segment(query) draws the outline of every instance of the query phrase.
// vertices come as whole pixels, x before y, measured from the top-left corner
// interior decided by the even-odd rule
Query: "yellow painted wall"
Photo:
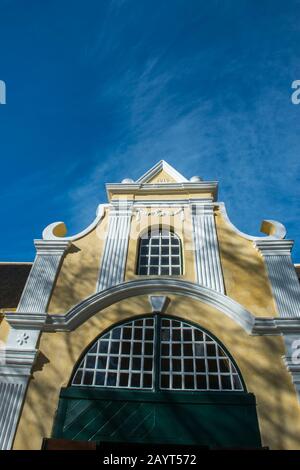
[[[248,391],[255,394],[257,401],[257,408],[263,444],[273,449],[300,449],[300,409],[291,378],[282,360],[284,349],[282,337],[268,337],[250,336],[240,327],[223,313],[199,301],[184,297],[171,295],[167,313],[192,321],[207,329],[221,341],[233,356],[239,367],[244,378]],[[60,388],[68,384],[74,365],[85,348],[105,329],[117,322],[137,315],[149,313],[150,308],[147,296],[139,296],[124,300],[109,307],[95,315],[71,333],[43,333],[39,344],[40,354],[30,385],[18,428],[14,445],[14,449],[40,449],[43,437],[50,437],[55,413],[57,407]]]
[[[252,241],[245,239],[233,230],[224,219],[220,211],[216,210],[216,223],[220,254],[226,292],[227,295],[242,305],[256,316],[270,317],[277,316],[277,312],[272,293],[264,261],[261,255],[255,248]]]
[[[242,237],[233,230],[224,219],[219,210],[216,210],[216,223],[226,294],[257,316],[276,316],[277,312],[271,291],[263,258],[254,247],[252,242]],[[73,243],[73,250],[65,257],[51,300],[48,311],[52,313],[58,313],[66,311],[85,298],[94,293],[99,273],[100,260],[103,252],[105,233],[107,229],[108,209],[105,218],[100,224],[97,229],[81,239]],[[132,220],[125,276],[126,281],[142,277],[135,274],[137,260],[139,235],[149,226],[156,226],[160,224],[173,227],[182,240],[184,258],[183,262],[184,268],[183,276],[177,277],[196,283],[194,248],[190,210],[185,208],[184,223],[179,214],[173,217],[166,216],[160,217],[143,215],[139,222],[134,214]],[[179,208],[169,208],[161,206],[161,210],[175,211]],[[144,208],[152,212],[156,208]]]
[[[99,226],[91,232],[79,240],[72,243],[72,248],[65,257],[56,282],[51,298],[48,309],[48,313],[63,313],[82,300],[95,292],[99,274],[100,258],[103,251],[104,241],[104,237],[107,225],[107,217],[105,214],[105,218],[101,221]]]
[[[5,342],[6,342],[10,327],[7,321],[5,320],[4,316],[5,315],[0,313],[0,341]]]

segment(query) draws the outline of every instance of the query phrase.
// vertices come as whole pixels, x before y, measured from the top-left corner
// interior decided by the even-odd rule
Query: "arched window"
[[[157,316],[145,317],[116,326],[104,334],[95,342],[82,359],[73,377],[72,385],[80,386],[111,387],[164,390],[168,389],[214,391],[244,391],[243,382],[236,366],[222,345],[207,332],[200,328],[174,318]]]
[[[139,257],[138,261],[137,274],[142,275],[182,275],[182,262],[181,243],[179,237],[174,233],[165,229],[159,228],[159,229],[150,231],[146,233],[140,238],[139,251]]]

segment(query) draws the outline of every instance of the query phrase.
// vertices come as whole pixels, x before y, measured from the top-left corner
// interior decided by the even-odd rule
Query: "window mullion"
[[[153,359],[154,373],[154,378],[153,391],[159,391],[160,389],[160,378],[161,374],[160,369],[160,362],[161,350],[160,346],[161,342],[161,319],[159,314],[155,314],[154,317],[155,332],[154,341],[154,355]]]

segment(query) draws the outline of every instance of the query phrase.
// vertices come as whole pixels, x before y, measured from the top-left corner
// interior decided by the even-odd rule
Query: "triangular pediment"
[[[140,183],[157,184],[172,183],[176,183],[187,182],[188,180],[173,167],[163,160],[161,160],[154,166],[143,175],[135,182]]]

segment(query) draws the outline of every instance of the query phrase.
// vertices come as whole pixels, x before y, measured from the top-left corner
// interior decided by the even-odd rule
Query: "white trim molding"
[[[191,204],[191,208],[193,227],[193,231],[195,251],[196,269],[198,283],[203,286],[213,289],[221,293],[224,293],[224,284],[220,258],[214,214],[214,205],[211,203],[198,203],[196,204]]]
[[[97,209],[96,213],[96,217],[92,223],[85,229],[79,233],[75,235],[71,236],[66,236],[67,230],[66,226],[64,222],[55,222],[50,224],[43,230],[42,237],[45,240],[59,240],[74,241],[78,240],[83,237],[89,233],[95,228],[97,227],[100,222],[103,218],[105,213],[105,209],[109,204],[100,204]]]
[[[293,245],[293,241],[289,240],[272,240],[258,240],[253,243],[264,259],[266,266],[274,298],[280,317],[300,317],[300,286],[297,274],[291,258],[291,252]]]
[[[225,204],[222,202],[218,202],[214,205],[219,208],[221,213],[224,219],[231,228],[239,235],[244,238],[252,241],[267,240],[271,240],[284,239],[286,235],[286,229],[284,225],[277,221],[273,220],[263,220],[261,224],[261,229],[260,227],[261,232],[268,236],[260,237],[256,236],[252,236],[241,231],[231,222],[229,218],[227,213]]]
[[[300,317],[288,318],[256,317],[237,302],[225,295],[216,291],[196,284],[191,282],[161,277],[162,278],[127,281],[95,294],[87,298],[75,306],[67,312],[56,314],[49,314],[43,328],[44,331],[73,331],[79,326],[95,314],[116,303],[122,300],[141,295],[149,294],[149,300],[152,306],[152,299],[159,298],[160,306],[163,299],[167,299],[166,294],[172,294],[196,299],[219,310],[233,320],[249,334],[254,335],[272,335],[295,334],[300,333]],[[9,323],[12,321],[12,315],[6,318]],[[199,321],[201,324],[201,310],[199,313]],[[157,294],[162,292],[162,296]]]
[[[133,205],[126,200],[124,201],[118,200],[116,204],[112,204],[109,214],[108,230],[106,236],[104,251],[102,256],[98,282],[97,287],[97,291],[103,290],[109,287],[120,283],[124,280],[130,230]]]

